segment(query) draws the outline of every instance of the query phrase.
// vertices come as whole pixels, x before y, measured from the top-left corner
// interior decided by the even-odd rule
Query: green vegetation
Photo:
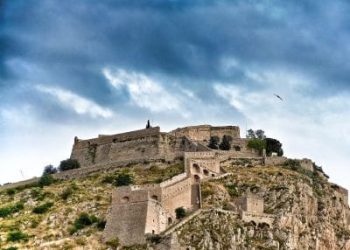
[[[186,215],[186,211],[183,207],[179,207],[175,209],[176,217],[177,219],[181,219],[185,217]]]
[[[68,170],[80,168],[80,164],[77,160],[73,159],[67,159],[62,161],[61,160],[59,167],[58,166],[59,171],[66,171]]]
[[[54,205],[53,202],[47,202],[43,204],[36,207],[31,211],[36,214],[41,214],[45,213]]]
[[[148,241],[155,244],[159,244],[161,241],[162,237],[160,235],[156,234],[150,234],[152,235],[147,235],[147,241]]]
[[[228,192],[231,197],[238,197],[239,195],[238,189],[236,185],[232,184],[226,184],[225,187],[226,188]]]
[[[265,133],[263,130],[259,129],[255,131],[253,129],[249,129],[248,131],[247,129],[247,138],[251,139],[255,139],[264,140],[266,138]]]
[[[247,145],[248,147],[249,148],[257,150],[261,155],[264,149],[266,149],[266,155],[271,157],[272,153],[276,153],[279,156],[283,156],[283,152],[282,145],[278,140],[271,138],[267,138],[264,131],[260,129],[255,131],[251,129],[250,128],[247,132],[247,137],[249,140]]]
[[[278,140],[271,138],[267,138],[265,139],[266,143],[266,154],[271,157],[272,153],[277,153],[278,156],[283,156],[282,142],[281,144]]]
[[[255,138],[248,140],[247,146],[248,148],[253,149],[257,151],[261,154],[262,154],[263,150],[266,149],[266,141],[264,140],[259,139]]]
[[[27,241],[28,239],[28,235],[18,230],[13,230],[15,231],[10,231],[7,235],[7,241],[10,242]]]
[[[16,189],[10,188],[11,189],[7,189],[6,192],[7,195],[12,196],[16,193]]]
[[[210,140],[208,146],[208,147],[212,149],[218,149],[219,147],[219,137],[217,136],[213,136],[209,138],[211,139]]]
[[[120,245],[119,240],[116,236],[116,238],[110,240],[106,242],[106,245],[114,249],[117,249]]]
[[[230,136],[224,135],[222,139],[222,141],[219,146],[219,149],[224,150],[229,150],[231,149],[231,145],[232,137]]]
[[[80,230],[91,225],[96,224],[96,226],[99,230],[103,230],[105,226],[106,222],[105,220],[102,220],[93,215],[89,215],[89,214],[84,212],[79,215],[79,216],[74,222],[72,227],[68,230],[71,235]]]
[[[215,193],[212,186],[211,186],[209,182],[203,182],[205,183],[201,184],[201,193],[202,199],[204,199]]]
[[[48,186],[52,184],[52,182],[53,184],[55,180],[54,179],[51,175],[47,174],[45,174],[40,178],[38,183],[40,187]]]
[[[114,182],[114,185],[118,187],[121,186],[127,186],[134,183],[133,176],[131,174],[125,173],[120,173],[116,178]]]
[[[16,247],[11,247],[2,249],[3,250],[18,250],[18,248]]]
[[[70,187],[66,187],[68,188],[65,188],[61,194],[60,193],[60,197],[64,200],[67,200],[73,193],[73,189]]]
[[[56,172],[58,171],[57,168],[53,167],[53,165],[49,165],[45,166],[43,171],[43,175],[52,174],[58,173]]]
[[[24,206],[22,202],[19,202],[15,204],[14,205],[0,208],[0,218],[4,218],[14,213],[19,212],[19,211],[24,209]]]

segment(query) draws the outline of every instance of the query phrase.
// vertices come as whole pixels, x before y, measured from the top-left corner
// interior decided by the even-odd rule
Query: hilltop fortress
[[[159,126],[115,135],[100,135],[96,138],[85,140],[75,138],[71,158],[79,161],[82,167],[79,172],[90,169],[110,169],[116,166],[126,166],[131,163],[142,162],[167,162],[182,161],[185,168],[183,173],[158,184],[134,185],[116,188],[112,195],[112,204],[110,209],[104,234],[104,240],[108,241],[117,238],[122,245],[145,244],[147,235],[165,234],[171,231],[179,221],[176,217],[175,209],[181,207],[189,213],[195,214],[201,212],[201,183],[211,179],[225,178],[229,173],[225,173],[224,166],[234,165],[237,159],[249,159],[255,166],[272,165],[281,165],[289,159],[282,157],[267,157],[252,149],[247,146],[248,140],[240,137],[240,129],[236,126],[226,126],[218,127],[207,125],[201,125],[175,129],[167,133],[161,132]],[[275,217],[264,213],[264,203],[261,197],[254,195],[249,195],[238,199],[230,205],[233,213],[237,213],[243,221],[261,223],[271,226]],[[230,138],[230,150],[214,150],[208,147],[209,142],[212,137],[219,138],[219,144],[224,136]],[[323,172],[316,168],[312,160],[304,159],[299,161],[301,167],[308,171],[316,172],[323,178],[328,178]],[[347,190],[338,187],[339,198],[347,202],[348,197]]]
[[[102,239],[107,242],[116,239],[123,245],[144,244],[149,236],[161,234],[166,235],[170,234],[178,227],[205,210],[202,206],[201,183],[214,179],[221,179],[233,174],[224,170],[228,167],[240,167],[279,166],[290,160],[285,157],[272,156],[268,157],[248,147],[248,139],[240,138],[240,129],[236,126],[225,126],[219,127],[207,125],[200,125],[175,129],[167,133],[161,132],[159,127],[151,127],[144,129],[125,133],[110,135],[100,135],[96,138],[84,140],[75,137],[72,152],[70,158],[79,161],[81,168],[57,173],[52,175],[57,179],[71,179],[83,177],[98,172],[109,172],[139,163],[146,168],[150,168],[151,164],[165,168],[176,162],[184,165],[184,172],[159,183],[140,185],[132,185],[115,188],[112,193],[112,201]],[[251,193],[237,198],[228,205],[230,211],[220,209],[220,212],[236,214],[244,221],[272,227],[276,215],[264,213],[264,199],[258,194]],[[309,159],[296,160],[303,170],[317,174],[320,178],[327,179],[327,175]],[[230,149],[226,150],[212,149],[208,147],[211,138],[216,137],[221,142],[224,136],[230,140]],[[336,191],[335,200],[339,200],[348,204],[348,191],[340,186],[333,184]],[[189,216],[182,220],[177,219],[176,208],[184,208]],[[0,190],[30,183],[35,179],[0,187]],[[343,217],[350,227],[350,215],[343,213]],[[250,163],[241,165],[246,161]]]
[[[208,125],[202,125],[175,129],[168,133],[160,132],[160,128],[156,127],[129,132],[120,134],[110,135],[100,135],[96,138],[85,140],[81,140],[76,137],[74,143],[71,158],[78,160],[82,167],[86,167],[98,164],[107,164],[115,162],[127,161],[148,160],[162,159],[170,161],[183,156],[183,152],[211,151],[207,146],[211,137],[216,136],[222,140],[224,135],[229,136],[232,140],[231,144],[237,155],[248,156],[258,156],[246,147],[246,140],[241,138],[239,127],[233,126],[215,127]]]

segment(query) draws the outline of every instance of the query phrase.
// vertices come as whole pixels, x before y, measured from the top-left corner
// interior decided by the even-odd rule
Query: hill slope
[[[202,183],[202,209],[190,219],[185,218],[182,225],[154,240],[146,246],[134,246],[124,249],[350,249],[349,207],[337,186],[314,174],[306,172],[291,165],[277,166],[255,166],[247,162],[241,165],[229,164],[224,168],[230,174],[223,178]],[[0,249],[40,249],[113,249],[113,246],[104,244],[101,239],[104,223],[111,201],[111,193],[115,176],[122,172],[126,172],[132,175],[136,184],[159,182],[182,172],[184,167],[180,164],[155,166],[139,164],[111,173],[102,173],[72,181],[58,181],[46,187],[28,187],[23,189],[4,191],[0,194]],[[235,211],[234,200],[248,194],[260,195],[264,200],[264,214],[273,217],[273,225],[244,221]]]

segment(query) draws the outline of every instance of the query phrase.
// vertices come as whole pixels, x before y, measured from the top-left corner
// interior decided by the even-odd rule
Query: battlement
[[[151,128],[138,130],[122,133],[110,135],[100,135],[96,138],[89,139],[85,140],[79,139],[76,137],[74,143],[74,147],[81,148],[87,147],[94,144],[99,145],[111,143],[121,142],[138,139],[145,137],[153,136],[157,136],[160,135],[160,127],[153,127]]]

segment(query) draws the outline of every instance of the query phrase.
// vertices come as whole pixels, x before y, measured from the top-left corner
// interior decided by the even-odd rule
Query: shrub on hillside
[[[233,184],[226,184],[225,187],[226,188],[228,192],[231,197],[235,197],[239,196],[239,194],[237,186]]]
[[[131,175],[127,173],[120,173],[116,178],[114,183],[116,187],[121,186],[126,186],[134,183],[133,179],[132,175]]]
[[[22,202],[19,202],[15,204],[14,205],[0,208],[0,218],[4,218],[14,213],[19,212],[19,211],[24,209],[24,206]]]
[[[15,231],[10,231],[7,235],[7,241],[10,242],[27,241],[28,239],[28,235],[18,230],[13,230]]]
[[[57,173],[58,169],[57,171],[57,168],[56,168],[51,165],[46,165],[48,166],[45,166],[43,171],[43,175],[48,174],[53,174]]]
[[[73,193],[73,189],[71,187],[67,187],[67,189],[66,187],[60,195],[63,200],[67,200],[69,196],[70,197]]]
[[[67,159],[62,161],[61,160],[59,167],[58,166],[59,171],[66,171],[68,170],[80,168],[80,165],[78,161],[74,159]]]
[[[99,224],[102,220],[99,220],[96,216],[87,214],[87,213],[84,212],[80,214],[78,218],[74,221],[73,226],[69,231],[71,235],[80,230],[88,226],[90,226],[94,224],[95,223]],[[101,228],[101,225],[100,226]]]
[[[38,184],[41,187],[52,185],[50,184],[54,183],[54,179],[51,175],[47,174],[45,174],[39,179]]]
[[[43,204],[36,207],[32,210],[33,213],[40,214],[46,213],[53,205],[53,203],[51,202],[47,202]]]
[[[185,217],[186,215],[186,211],[183,207],[179,207],[175,209],[176,218],[179,219],[181,219]]]
[[[11,188],[6,190],[6,194],[10,196],[14,195],[16,193],[16,189]]]

